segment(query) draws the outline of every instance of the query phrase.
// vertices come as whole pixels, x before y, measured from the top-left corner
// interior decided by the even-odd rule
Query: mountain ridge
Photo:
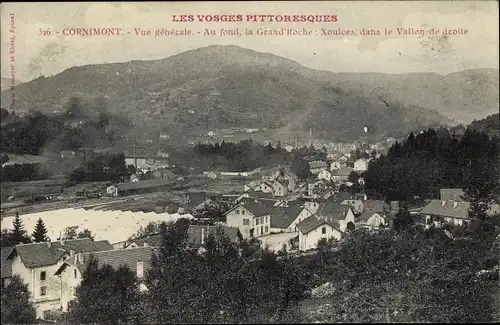
[[[385,136],[388,129],[403,132],[437,124],[457,124],[453,120],[440,114],[436,111],[405,100],[404,94],[393,94],[391,81],[384,87],[369,85],[379,82],[384,74],[366,73],[368,81],[353,74],[314,70],[303,66],[298,62],[269,53],[262,53],[232,45],[224,46],[214,45],[187,51],[166,58],[153,60],[134,60],[126,62],[87,65],[71,67],[52,77],[40,77],[16,87],[17,105],[22,110],[36,108],[52,112],[64,110],[71,98],[79,98],[82,104],[97,109],[108,109],[120,114],[132,115],[137,124],[153,129],[177,129],[182,135],[183,129],[202,133],[209,129],[236,126],[261,125],[278,130],[289,129],[299,133],[312,128],[319,130],[316,134],[326,138],[356,139],[363,135],[362,126],[369,123],[376,137]],[[2,101],[7,96],[8,92],[2,92]]]

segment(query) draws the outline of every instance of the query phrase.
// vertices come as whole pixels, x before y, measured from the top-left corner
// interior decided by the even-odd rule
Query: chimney
[[[443,200],[441,203],[441,205],[443,208],[446,204],[446,201]]]
[[[50,242],[52,241],[48,241],[47,244],[47,245],[50,249],[52,243]]]
[[[453,208],[456,208],[458,206],[459,202],[455,201],[453,201]]]
[[[63,238],[61,236],[60,238],[60,245],[63,246],[64,246],[64,242],[65,243]]]

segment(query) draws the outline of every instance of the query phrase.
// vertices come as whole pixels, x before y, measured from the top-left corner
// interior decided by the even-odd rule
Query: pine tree
[[[13,224],[13,229],[11,233],[12,235],[13,240],[15,244],[24,243],[30,243],[31,241],[30,237],[29,237],[27,232],[25,229],[21,219],[20,218],[18,212],[16,212],[16,215]]]
[[[39,218],[35,226],[35,229],[32,235],[34,242],[47,242],[51,240],[47,237],[47,230],[45,225],[42,219],[40,218]]]

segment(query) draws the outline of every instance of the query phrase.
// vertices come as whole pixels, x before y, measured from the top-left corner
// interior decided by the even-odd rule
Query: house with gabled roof
[[[273,195],[276,197],[282,197],[288,195],[288,187],[286,183],[282,181],[275,181],[273,184]]]
[[[323,239],[327,240],[333,238],[340,240],[344,233],[340,230],[336,224],[324,219],[318,217],[313,215],[304,220],[297,224],[297,227],[299,235],[299,250],[304,251],[312,249],[316,249],[318,244],[319,240]]]
[[[89,263],[91,256],[95,258],[99,267],[107,265],[117,269],[121,266],[127,266],[130,270],[136,274],[139,287],[144,288],[143,284],[147,270],[151,268],[151,261],[154,250],[151,246],[142,247],[94,252],[78,253],[67,259],[56,268],[54,275],[61,284],[59,294],[60,305],[63,311],[68,311],[68,306],[70,301],[75,299],[76,289],[82,280],[85,271]]]
[[[95,252],[105,250],[112,250],[113,246],[107,241],[99,241],[95,242],[87,237],[83,239],[68,240],[56,242],[49,242],[25,244],[16,245],[6,258],[12,263],[12,274],[18,274],[26,285],[28,285],[32,300],[36,309],[37,318],[44,319],[45,312],[59,309],[61,306],[60,296],[61,286],[61,281],[53,275],[66,259],[78,253],[84,253]]]
[[[368,168],[369,161],[367,159],[361,158],[354,162],[354,170],[357,172],[363,172],[367,170]]]
[[[345,232],[349,228],[353,229],[355,226],[355,216],[350,206],[346,206],[341,204],[341,202],[328,200],[321,205],[315,215],[319,218],[326,220],[337,227],[340,231]]]
[[[337,182],[344,182],[348,181],[349,176],[353,170],[353,168],[347,167],[331,171],[331,180]]]
[[[464,201],[463,196],[465,192],[461,189],[440,189],[440,199],[433,200],[420,210],[420,216],[423,220],[423,222],[427,228],[433,224],[436,226],[440,226],[445,223],[449,223],[455,225],[462,225],[471,221],[468,211],[470,207],[470,202]],[[497,204],[492,204],[486,213],[489,215],[493,215],[500,212],[500,206]]]
[[[269,210],[272,205],[268,206],[256,199],[252,200],[246,200],[242,199],[239,203],[225,214],[226,218],[226,224],[231,227],[237,227],[242,235],[243,238],[258,237],[270,233],[270,224],[271,220]]]
[[[296,222],[295,221],[299,219],[299,216],[310,215],[312,214],[307,210],[300,206],[285,206],[274,207],[270,209],[271,223],[271,232],[277,233],[282,232],[292,232],[296,231],[295,226]],[[305,213],[302,212],[305,211]]]
[[[462,200],[458,201],[448,200],[449,201],[441,200],[433,200],[427,205],[421,209],[420,214],[424,217],[426,229],[433,224],[438,227],[445,223],[461,226],[465,223],[471,222],[472,220],[469,216],[468,211],[470,207],[470,202],[466,202]],[[493,215],[500,212],[500,206],[497,204],[493,204],[487,212],[488,215]]]
[[[330,165],[330,171],[336,170],[340,169],[345,168],[347,167],[347,163],[345,161],[335,160]]]
[[[185,194],[183,199],[183,203],[184,212],[188,212],[193,213],[200,211],[204,209],[213,203],[212,197],[207,193],[201,192],[190,192]]]
[[[379,200],[367,200],[362,202],[363,206],[362,212],[357,219],[357,224],[362,227],[366,228],[377,229],[381,227],[387,226],[389,222],[388,217],[391,209],[389,205],[383,201]]]
[[[269,181],[263,181],[258,188],[261,192],[268,193],[273,193],[273,183]]]
[[[147,247],[160,247],[162,242],[162,235],[160,234],[154,234],[143,237],[132,239],[125,244],[123,248],[128,248]]]
[[[316,161],[311,161],[309,164],[310,168],[310,172],[314,175],[315,175],[321,172],[322,170],[327,169],[327,165],[324,161],[318,160],[314,160]]]

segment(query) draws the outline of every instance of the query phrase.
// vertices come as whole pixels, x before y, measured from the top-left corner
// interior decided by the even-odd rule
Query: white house
[[[347,165],[345,161],[335,160],[337,161],[333,161],[330,165],[330,169],[331,171],[336,170],[347,167]]]
[[[433,223],[436,226],[440,226],[444,223],[450,223],[454,225],[462,225],[471,221],[468,214],[470,203],[457,198],[456,200],[433,200],[421,210],[420,214],[425,217],[425,225],[428,229]],[[500,212],[500,206],[497,204],[493,204],[487,212],[489,216]]]
[[[82,280],[84,272],[88,265],[91,255],[96,259],[98,266],[109,265],[116,269],[123,265],[128,266],[130,270],[136,274],[138,281],[137,285],[141,287],[140,285],[144,280],[146,271],[151,267],[151,260],[153,252],[153,248],[149,246],[142,247],[103,251],[90,253],[79,253],[65,260],[62,264],[58,266],[54,273],[54,277],[61,283],[59,293],[59,298],[61,303],[62,311],[66,312],[68,309],[69,302],[75,299],[76,289]]]
[[[373,229],[377,229],[385,226],[389,223],[388,222],[385,217],[385,216],[380,213],[376,213],[368,212],[368,211],[361,214],[358,219],[358,224],[360,227]]]
[[[340,231],[345,232],[350,228],[354,229],[355,225],[355,217],[353,212],[350,206],[341,205],[338,201],[327,201],[321,205],[315,215],[319,218],[326,220],[337,227]]]
[[[273,184],[273,192],[274,196],[278,197],[282,197],[288,195],[288,187],[283,182],[279,181],[275,181]]]
[[[316,249],[318,244],[319,240],[323,239],[327,240],[331,238],[334,238],[338,240],[342,239],[343,232],[338,229],[334,224],[324,219],[317,218],[316,216],[312,215],[304,220],[297,224],[297,228],[299,233],[299,250],[304,251],[312,249]]]
[[[95,252],[103,250],[114,249],[108,241],[95,242],[89,238],[81,239],[53,242],[25,244],[16,245],[6,259],[10,260],[12,264],[12,274],[18,274],[28,287],[30,294],[36,310],[37,318],[45,319],[45,312],[61,309],[61,282],[54,274],[67,258],[81,252]]]
[[[330,172],[327,170],[325,169],[320,172],[319,172],[317,177],[318,179],[322,179],[327,181],[331,181],[331,176],[332,176]]]
[[[296,225],[309,217],[314,214],[314,213],[305,207],[302,207],[299,214],[295,217],[295,218],[288,226],[287,231],[290,232],[297,232],[298,230]]]
[[[362,202],[363,206],[362,213],[358,218],[358,225],[362,227],[375,229],[389,225],[388,224],[387,215],[391,209],[389,205],[383,201],[379,200],[366,200]]]
[[[267,181],[260,183],[260,191],[264,192],[265,193],[273,193],[273,184]]]
[[[270,214],[266,205],[256,200],[252,201],[243,201],[231,209],[225,214],[227,227],[238,227],[243,238],[258,237],[270,233],[271,225],[271,221]]]
[[[367,170],[368,168],[368,160],[367,160],[363,158],[356,160],[354,163],[354,170],[358,172],[363,172]]]

